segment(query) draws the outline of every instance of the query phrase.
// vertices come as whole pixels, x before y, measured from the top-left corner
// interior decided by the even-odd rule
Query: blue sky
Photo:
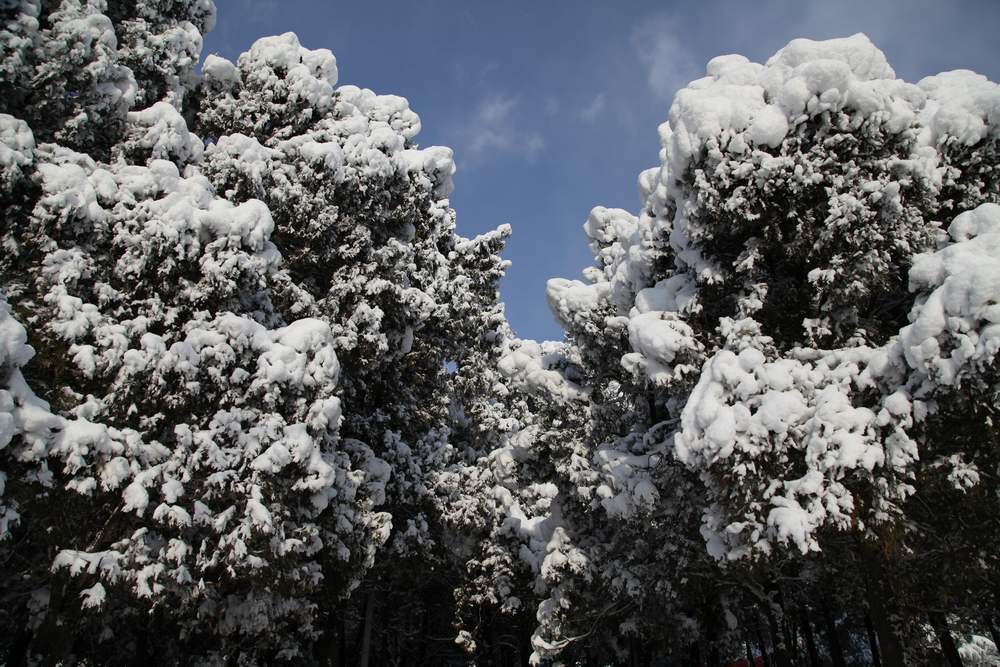
[[[510,222],[515,232],[505,256],[513,262],[501,290],[510,321],[520,337],[544,339],[562,337],[545,304],[545,281],[551,277],[577,278],[591,259],[581,227],[593,205],[638,209],[636,179],[640,170],[657,164],[657,126],[665,119],[674,90],[704,73],[704,64],[718,54],[739,53],[761,63],[794,37],[829,38],[864,32],[884,51],[899,77],[912,82],[947,69],[967,68],[1000,81],[1000,1],[849,0],[653,2],[542,0],[516,2],[465,0],[382,1],[296,0],[216,0],[219,22],[205,40],[205,50],[234,60],[259,37],[293,30],[307,48],[330,48],[337,57],[340,81],[406,97],[423,122],[418,144],[453,147],[458,167],[451,203],[457,212],[459,232],[468,237]]]

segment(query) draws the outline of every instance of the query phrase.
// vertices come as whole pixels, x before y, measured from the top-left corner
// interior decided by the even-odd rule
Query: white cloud
[[[656,16],[645,20],[633,30],[632,43],[640,62],[646,69],[648,86],[657,97],[664,100],[670,100],[676,91],[698,75],[699,69],[691,59],[691,48],[684,44],[674,28],[673,22],[667,16]]]
[[[474,166],[496,156],[503,154],[518,156],[529,161],[536,159],[545,146],[544,140],[538,132],[526,130],[518,125],[516,112],[519,105],[518,98],[497,94],[482,99],[468,121],[456,131],[457,157],[466,166]]]
[[[538,133],[533,133],[527,137],[524,147],[525,156],[532,162],[544,148],[545,144],[543,139]]]
[[[476,115],[481,122],[487,125],[493,125],[505,123],[510,116],[517,102],[514,98],[499,96],[487,98],[480,102]]]
[[[607,96],[605,92],[601,92],[587,105],[579,111],[579,117],[584,121],[590,123],[597,121],[607,106]]]

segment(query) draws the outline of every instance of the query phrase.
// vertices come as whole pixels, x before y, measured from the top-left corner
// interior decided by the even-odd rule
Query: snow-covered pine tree
[[[698,289],[697,329],[721,337],[705,347],[720,350],[706,360],[698,384],[687,397],[676,442],[677,457],[700,472],[714,504],[706,514],[705,531],[713,554],[726,559],[772,555],[779,545],[795,545],[800,553],[824,550],[835,563],[841,530],[859,536],[863,543],[853,551],[867,574],[868,602],[887,663],[897,665],[903,656],[876,598],[885,598],[888,614],[904,602],[906,584],[889,572],[908,551],[904,529],[931,467],[954,468],[936,452],[951,431],[924,428],[924,415],[939,408],[932,392],[905,387],[884,360],[917,312],[911,308],[918,282],[910,268],[916,252],[933,249],[954,212],[999,196],[990,183],[989,155],[996,138],[997,86],[969,73],[948,73],[911,86],[895,80],[882,55],[861,37],[825,43],[793,42],[762,67],[728,58],[710,64],[711,79],[678,94],[665,135],[674,204],[671,241],[679,253],[673,269],[693,280]],[[730,126],[704,128],[705,110],[731,104]],[[768,105],[756,108],[733,83],[754,80]],[[949,95],[943,81],[957,80],[965,95]]]
[[[717,601],[699,618],[683,600],[676,608],[706,651],[749,636],[763,622],[778,664],[795,661],[796,635],[812,634],[812,621],[848,613],[856,630],[873,621],[885,664],[899,664],[904,656],[890,618],[911,595],[900,561],[924,535],[905,520],[922,488],[949,479],[951,502],[983,480],[967,458],[991,461],[991,438],[963,453],[973,432],[955,423],[991,423],[990,369],[997,356],[977,330],[991,321],[986,299],[943,319],[961,340],[925,344],[931,359],[953,360],[967,375],[940,362],[915,381],[910,352],[900,353],[910,319],[920,321],[927,286],[944,285],[948,273],[926,274],[946,228],[973,224],[954,214],[996,199],[997,86],[969,72],[948,73],[911,85],[897,79],[883,56],[863,35],[823,42],[796,39],[762,66],[735,55],[709,62],[708,75],[679,92],[660,131],[662,165],[639,176],[644,203],[639,217],[598,207],[585,227],[597,262],[584,273],[588,282],[552,280],[547,293],[555,315],[569,335],[561,380],[549,380],[550,389],[573,379],[584,395],[583,420],[553,423],[571,466],[548,470],[571,544],[581,550],[576,575],[550,588],[559,593],[540,607],[536,657],[567,651],[598,636],[619,605],[656,603],[597,582],[633,580],[635,590],[653,590],[665,580],[673,587],[699,572],[698,565],[653,551],[637,556],[623,569],[615,543],[641,544],[630,531],[636,519],[653,543],[679,545],[692,531],[679,516],[658,524],[655,517],[679,512],[694,519],[719,566],[704,574],[717,588],[697,594]],[[975,271],[990,271],[990,237],[984,232],[958,232],[963,243],[977,233]],[[833,609],[833,577],[853,586],[845,598],[852,609]],[[575,514],[565,509],[590,494],[602,500]],[[968,385],[980,387],[972,405],[959,400]],[[540,460],[562,458],[537,444]],[[960,540],[960,533],[941,522],[936,529]],[[966,555],[986,548],[965,542]],[[975,557],[963,562],[979,573]]]
[[[40,20],[47,27],[36,32],[37,75],[23,115],[39,122],[39,136],[49,140],[32,147],[32,131],[12,120],[20,174],[4,171],[16,193],[18,175],[31,172],[23,213],[4,227],[4,281],[40,352],[27,372],[64,417],[48,441],[34,440],[30,456],[53,471],[26,506],[18,528],[31,535],[49,525],[47,539],[19,540],[14,562],[43,558],[56,576],[36,578],[27,608],[20,600],[19,634],[34,635],[29,650],[55,656],[169,656],[181,648],[168,637],[182,637],[190,656],[295,656],[314,634],[315,605],[308,597],[323,580],[319,552],[364,568],[385,536],[386,516],[370,509],[381,500],[388,469],[361,444],[338,443],[339,400],[335,395],[340,370],[329,325],[284,308],[294,289],[269,238],[274,221],[259,200],[236,206],[219,198],[196,167],[203,149],[174,105],[150,97],[163,93],[179,106],[201,47],[197,24],[210,21],[215,9],[204,3],[120,6],[66,2]],[[189,57],[151,73],[140,65],[157,59],[128,40],[155,40],[157,31],[132,25],[138,15],[191,44]],[[123,75],[133,96],[102,106],[108,92],[107,71]],[[72,110],[47,108],[53,100],[72,100]],[[81,67],[80,54],[91,54],[100,64]],[[73,507],[57,518],[45,506]],[[131,60],[141,78],[136,80],[122,62]],[[148,108],[127,110],[140,99],[153,102]]]
[[[474,443],[467,461],[448,470],[454,481],[444,516],[457,537],[456,550],[464,565],[456,594],[459,643],[478,662],[494,664],[524,664],[532,652],[531,641],[538,604],[544,596],[543,568],[547,545],[560,527],[558,489],[551,482],[556,473],[538,442],[546,437],[546,421],[541,415],[557,413],[570,420],[578,405],[564,400],[575,391],[547,366],[560,363],[559,345],[546,345],[544,351],[536,342],[517,340],[510,331],[503,331],[479,357],[484,372],[468,376],[477,382],[464,382],[479,398],[467,403],[462,426],[454,434],[455,441]],[[558,384],[569,393],[550,392]]]
[[[206,62],[198,128],[215,142],[206,152],[205,167],[217,189],[235,202],[260,196],[275,216],[275,237],[297,289],[310,297],[294,306],[330,323],[343,369],[344,438],[365,442],[392,467],[385,508],[392,516],[392,536],[372,575],[355,599],[384,609],[382,622],[403,650],[418,651],[421,615],[440,616],[441,603],[450,599],[447,573],[453,565],[450,546],[442,542],[441,498],[455,494],[441,474],[450,464],[469,458],[448,441],[452,425],[462,426],[468,401],[483,401],[472,389],[485,367],[481,350],[487,351],[503,326],[502,308],[497,304],[497,283],[507,264],[498,255],[508,228],[468,240],[455,235],[454,212],[447,206],[454,166],[449,148],[418,149],[414,141],[421,124],[403,98],[337,84],[336,62],[328,51],[303,49],[292,34],[259,40],[235,65],[211,56]],[[379,621],[369,616],[357,630],[364,642]],[[416,623],[412,642],[401,641],[403,630]],[[331,608],[330,624],[343,623],[343,613]],[[443,618],[434,622],[446,628],[451,619],[445,603]],[[421,586],[414,587],[413,571],[420,571]]]
[[[456,455],[447,438],[461,406],[452,405],[448,361],[460,365],[504,323],[495,288],[506,264],[499,257],[506,229],[470,241],[457,236],[447,198],[453,166],[449,149],[414,147],[419,120],[403,99],[336,84],[336,62],[328,51],[307,51],[290,35],[261,40],[235,65],[209,56],[202,80],[194,74],[203,31],[215,20],[211,2],[65,2],[5,7],[4,114],[1,118],[4,211],[0,276],[10,306],[4,310],[4,469],[5,579],[21,581],[5,606],[16,610],[0,651],[12,661],[29,653],[55,660],[253,662],[326,660],[349,624],[350,596],[388,543],[379,563],[387,587],[413,580],[407,562],[454,567],[440,539],[439,502],[449,491],[438,475]],[[17,315],[38,353],[30,360]],[[352,632],[371,646],[370,623]],[[19,422],[30,409],[41,415],[27,427]],[[34,398],[22,377],[51,407]]]
[[[603,258],[616,252],[609,234],[599,230],[605,224],[635,231],[636,219],[624,212],[596,209],[587,225],[597,257],[593,287],[568,281],[552,281],[549,292],[551,308],[570,336],[568,344],[505,340],[499,365],[502,402],[510,419],[497,447],[468,474],[463,501],[455,504],[465,532],[477,536],[478,552],[469,561],[469,576],[461,590],[463,641],[497,663],[514,655],[489,649],[497,643],[498,626],[509,632],[521,625],[525,609],[535,618],[531,647],[536,661],[557,655],[617,660],[669,653],[689,659],[698,650],[711,657],[711,647],[681,642],[666,647],[662,624],[696,625],[721,603],[711,561],[698,534],[700,506],[690,495],[697,495],[696,478],[676,463],[668,467],[659,442],[642,434],[650,427],[650,403],[620,362],[628,338],[610,300],[610,280],[602,276]],[[652,480],[658,476],[669,493],[662,503]],[[490,609],[501,615],[491,619]]]

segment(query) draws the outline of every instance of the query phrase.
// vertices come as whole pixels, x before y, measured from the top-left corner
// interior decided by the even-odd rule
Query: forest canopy
[[[762,64],[722,55],[676,95],[660,131],[660,164],[639,174],[637,211],[595,207],[582,227],[594,259],[578,279],[550,279],[545,296],[565,336],[559,341],[521,340],[508,324],[498,292],[509,225],[470,239],[461,236],[449,201],[455,169],[451,148],[419,146],[420,119],[404,98],[339,83],[336,56],[289,33],[257,40],[235,62],[202,52],[202,37],[217,21],[212,0],[5,0],[0,5],[0,622],[0,664],[724,665],[1000,664],[1000,432],[994,422],[1000,405],[1000,86],[966,69],[905,83],[865,34],[824,41],[795,39]]]

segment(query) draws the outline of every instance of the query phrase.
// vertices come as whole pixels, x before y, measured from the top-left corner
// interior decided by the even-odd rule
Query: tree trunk
[[[313,653],[317,664],[322,665],[336,665],[339,667],[340,663],[335,661],[333,654],[338,635],[335,625],[335,617],[331,611],[320,618],[324,619],[322,633],[315,643]]]
[[[764,604],[764,609],[771,635],[774,661],[775,667],[791,667],[788,650],[781,632],[780,627],[769,602]]]
[[[530,667],[530,658],[533,651],[531,641],[532,625],[524,620],[522,616],[522,622],[520,625],[519,634],[520,646],[519,650],[520,654],[520,667]]]
[[[138,637],[136,638],[135,651],[133,659],[139,664],[153,664],[154,651],[150,646],[149,640],[151,635],[150,629],[159,625],[155,620],[158,613],[159,607],[155,607],[149,615],[140,616],[140,625],[145,626],[139,628]]]
[[[867,633],[872,657],[872,663],[873,667],[882,667],[879,648],[875,630],[870,615],[866,614],[865,620]]]
[[[800,655],[800,648],[798,638],[798,627],[794,622],[792,614],[781,614],[785,620],[782,625],[783,629],[783,634],[786,639],[786,645],[788,650],[788,654],[792,664],[799,665],[805,664]]]
[[[696,638],[690,645],[690,652],[689,654],[690,664],[699,667],[702,665],[701,659],[700,640]]]
[[[374,620],[374,591],[369,591],[365,599],[364,618],[361,636],[361,641],[358,662],[358,667],[369,667],[369,663],[371,652],[371,642],[372,628]]]
[[[749,631],[748,630],[744,632],[744,642],[746,654],[747,663],[748,667],[754,667],[755,662],[751,642],[749,635]]]
[[[430,635],[430,621],[431,611],[429,602],[426,593],[423,597],[424,601],[421,607],[422,612],[421,625],[418,647],[415,664],[426,664],[428,651],[428,638]]]
[[[487,648],[492,657],[489,664],[502,665],[502,658],[496,622],[492,619],[487,621],[488,625],[489,646]]]
[[[24,620],[19,626],[14,639],[11,645],[6,665],[9,667],[22,667],[27,664],[28,652],[32,637],[32,633],[28,623],[29,613],[26,605],[21,605],[16,614],[15,618]]]
[[[947,619],[944,613],[939,611],[930,611],[929,618],[932,626],[938,638],[943,653],[950,667],[963,667],[963,663],[948,626]]]
[[[719,656],[718,637],[718,621],[713,609],[709,606],[705,611],[705,631],[703,635],[706,645],[705,653],[707,658],[707,664],[711,667],[717,667],[722,662]]]
[[[340,619],[339,626],[336,667],[339,667],[347,664],[348,648],[348,622],[346,613],[339,614]]]
[[[863,545],[860,550],[866,576],[866,593],[870,620],[877,638],[880,657],[885,667],[905,667],[902,648],[890,621],[888,608],[891,604],[891,590],[887,584],[887,577],[883,566],[881,554]]]
[[[803,634],[809,659],[809,664],[813,667],[820,667],[820,662],[812,626],[808,614],[808,609],[803,607],[801,613],[801,622]]]
[[[840,631],[828,604],[824,601],[822,605],[822,613],[825,625],[828,645],[833,667],[846,667],[846,660],[844,654],[840,635]]]
[[[29,663],[45,665],[47,667],[71,663],[68,659],[72,651],[73,631],[62,624],[61,614],[65,604],[66,582],[66,575],[60,574],[53,577],[50,584],[49,607],[41,624],[36,632],[29,650],[30,652]]]
[[[756,635],[762,659],[763,667],[772,667],[772,665],[763,634],[758,623],[756,630]]]
[[[709,644],[708,655],[708,665],[711,667],[718,667],[721,663],[720,653],[717,641],[714,641]]]

